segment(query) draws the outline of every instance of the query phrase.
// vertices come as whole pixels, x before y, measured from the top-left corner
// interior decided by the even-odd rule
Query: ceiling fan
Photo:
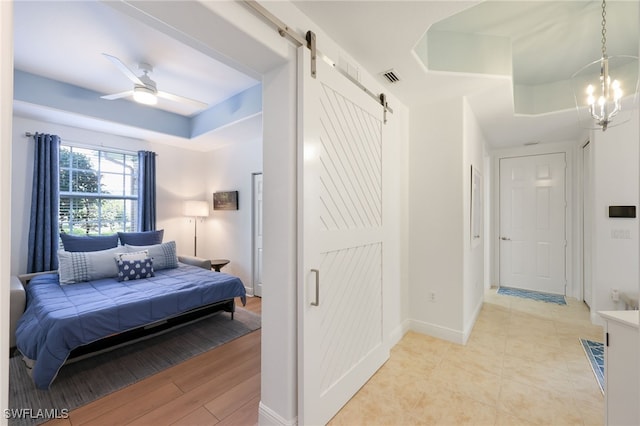
[[[141,63],[137,66],[143,74],[138,76],[119,59],[117,57],[103,53],[104,56],[109,60],[124,74],[134,83],[133,89],[127,91],[109,95],[101,96],[101,98],[108,100],[113,100],[132,96],[135,101],[147,105],[156,105],[158,97],[176,102],[188,104],[201,109],[206,108],[207,104],[193,99],[158,90],[155,81],[148,76],[153,70],[152,66],[146,63]]]

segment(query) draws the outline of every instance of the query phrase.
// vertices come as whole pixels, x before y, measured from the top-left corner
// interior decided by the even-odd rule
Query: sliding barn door
[[[388,358],[390,352],[383,346],[382,323],[382,263],[383,259],[382,216],[382,147],[383,139],[382,106],[319,58],[316,78],[311,77],[309,49],[299,48],[299,129],[302,152],[300,176],[300,235],[301,251],[299,303],[299,424],[318,425],[327,423]]]

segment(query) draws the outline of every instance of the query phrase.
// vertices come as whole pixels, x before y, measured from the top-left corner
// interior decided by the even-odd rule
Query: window
[[[122,231],[126,232],[135,231],[138,205],[138,184],[137,180],[138,164],[137,154],[96,150],[62,144],[60,148],[60,191],[59,224],[61,232],[76,235],[107,235]]]

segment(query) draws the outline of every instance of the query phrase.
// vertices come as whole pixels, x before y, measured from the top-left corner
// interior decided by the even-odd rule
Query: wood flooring
[[[68,418],[47,422],[47,426],[74,425],[151,425],[155,426],[170,425],[255,425],[258,421],[258,407],[260,399],[261,331],[257,330],[125,388],[71,411]],[[261,314],[261,298],[249,297],[245,309]]]

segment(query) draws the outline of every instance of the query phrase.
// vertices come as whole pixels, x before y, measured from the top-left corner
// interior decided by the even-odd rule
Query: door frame
[[[490,238],[491,268],[490,275],[492,287],[498,287],[500,280],[500,246],[499,242],[500,224],[500,160],[508,158],[559,153],[564,153],[567,166],[565,174],[565,195],[567,206],[565,210],[565,231],[567,244],[565,254],[566,297],[581,298],[582,285],[575,282],[574,277],[580,277],[576,273],[582,266],[581,256],[576,256],[577,245],[574,240],[575,236],[579,233],[581,222],[574,207],[575,199],[575,185],[574,168],[577,144],[573,142],[559,142],[552,144],[546,144],[494,150],[491,156],[491,231]]]
[[[538,160],[544,157],[548,158],[554,156],[553,162],[558,161],[562,158],[564,165],[563,171],[564,177],[563,181],[562,196],[564,203],[563,207],[561,200],[560,205],[554,204],[554,208],[564,208],[564,215],[562,216],[562,228],[563,234],[553,237],[560,239],[564,242],[562,273],[561,279],[563,283],[562,293],[557,293],[549,288],[546,292],[557,294],[567,295],[567,234],[566,230],[568,226],[566,211],[567,208],[566,203],[567,197],[566,178],[567,172],[566,168],[567,154],[563,152],[545,154],[535,154],[520,156],[512,156],[500,158],[499,163],[499,195],[500,203],[498,207],[499,211],[499,215],[501,215],[505,206],[508,212],[514,204],[502,206],[503,198],[503,189],[509,190],[512,186],[504,188],[502,186],[504,176],[502,175],[503,165],[503,160],[508,161],[526,161],[529,165],[532,160],[536,165]],[[507,231],[502,227],[502,217],[500,217],[499,233],[501,241],[505,236],[512,238],[519,234],[514,228]],[[501,275],[504,269],[502,262],[504,257],[502,250],[513,243],[509,242],[508,244],[499,244],[499,257],[500,261],[499,278],[500,285],[503,279]],[[525,279],[526,283],[517,284],[515,283],[509,285],[514,287],[532,290],[533,288],[526,287],[529,280]],[[512,256],[510,256],[510,263],[514,261]],[[510,270],[512,265],[508,265],[507,269]],[[544,292],[546,291],[536,287],[540,291]],[[554,290],[556,285],[553,285]],[[553,274],[554,277],[558,275]],[[556,282],[554,278],[553,282]]]
[[[270,177],[263,187],[265,192],[263,218],[265,224],[263,280],[269,283],[269,295],[262,298],[261,360],[261,398],[259,408],[260,424],[295,424],[297,391],[295,384],[297,351],[296,272],[297,268],[296,247],[297,230],[295,221],[296,201],[296,104],[297,61],[295,48],[284,40],[273,27],[264,23],[243,2],[184,2],[178,15],[169,3],[139,2],[134,5],[123,2],[109,2],[111,7],[178,40],[260,81],[262,85],[262,144],[262,172]],[[193,25],[185,16],[195,16],[206,20],[209,25],[204,29]]]
[[[251,216],[252,226],[251,240],[252,254],[252,274],[251,272],[253,295],[255,296],[262,297],[262,285],[257,286],[258,268],[259,270],[257,255],[256,233],[257,229],[256,220],[258,213],[256,206],[256,180],[257,176],[263,177],[263,172],[255,172],[251,174],[252,184],[252,212]],[[261,247],[264,251],[264,244],[261,244]],[[260,271],[260,275],[262,275],[262,271]]]
[[[576,279],[580,284],[580,296],[578,300],[585,302],[591,312],[591,307],[593,298],[587,302],[585,299],[584,285],[585,279],[585,219],[585,188],[584,173],[585,169],[584,154],[586,147],[590,146],[590,162],[591,160],[590,175],[586,177],[591,181],[589,187],[593,190],[592,180],[593,172],[593,146],[590,140],[587,140],[580,144],[578,175],[578,200],[580,213],[579,214],[579,226],[581,231],[578,235],[579,243],[578,249],[580,253],[579,259],[581,267],[577,270]],[[591,295],[593,295],[593,282],[591,282]],[[591,223],[593,226],[593,217],[591,217]]]

